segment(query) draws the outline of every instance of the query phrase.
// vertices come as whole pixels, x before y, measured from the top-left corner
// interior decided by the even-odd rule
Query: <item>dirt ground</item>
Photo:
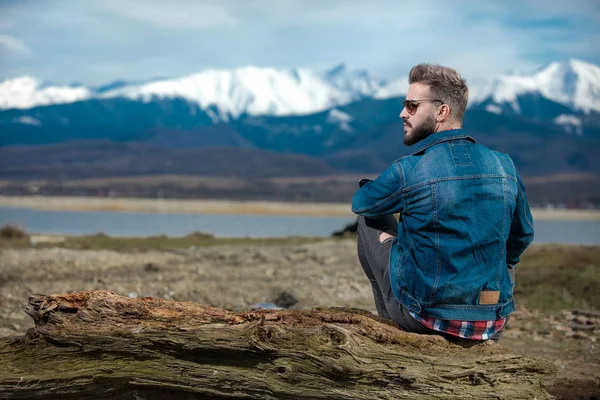
[[[356,242],[352,239],[329,239],[306,244],[223,245],[165,250],[140,249],[128,251],[98,250],[80,250],[56,247],[42,248],[0,248],[0,336],[21,335],[34,324],[23,310],[30,293],[50,294],[95,289],[106,289],[122,295],[134,297],[150,296],[181,301],[189,301],[235,310],[247,309],[258,303],[273,303],[282,292],[290,294],[298,301],[292,308],[306,308],[318,306],[352,306],[375,312],[370,286],[355,255]],[[550,359],[557,363],[559,373],[549,391],[561,399],[591,399],[600,397],[600,314],[593,310],[583,313],[568,309],[549,313],[520,306],[512,316],[507,329],[500,343],[518,353]]]

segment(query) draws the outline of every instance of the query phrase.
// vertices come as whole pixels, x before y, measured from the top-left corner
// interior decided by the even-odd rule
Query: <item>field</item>
[[[0,161],[8,162],[12,169],[15,163],[22,163],[26,168],[42,174],[49,179],[29,177],[28,173],[11,178],[9,173],[0,178],[0,195],[13,196],[71,196],[96,198],[100,197],[111,198],[214,200],[229,202],[233,200],[245,202],[249,201],[335,203],[349,203],[357,188],[357,183],[362,177],[376,178],[377,174],[320,174],[305,176],[296,176],[298,164],[292,163],[281,169],[281,165],[274,168],[268,163],[247,166],[237,175],[224,173],[229,167],[222,159],[210,166],[220,172],[216,175],[204,175],[200,173],[156,175],[145,175],[138,173],[129,176],[121,175],[122,171],[113,171],[118,175],[72,179],[64,177],[65,171],[52,171],[53,167],[61,168],[61,164],[55,161],[49,165],[37,166],[31,163],[31,157],[14,155],[4,160],[0,151]],[[536,176],[523,176],[530,205],[544,208],[548,205],[565,206],[571,208],[587,208],[600,206],[600,176],[588,173],[563,174]],[[89,159],[72,167],[76,174],[89,172],[93,175],[103,171],[95,166],[82,170],[81,164],[88,165]],[[105,161],[106,153],[100,150],[100,160]],[[38,156],[45,157],[49,154],[46,150]],[[198,163],[194,161],[189,163],[192,167]],[[289,175],[280,175],[287,170]],[[53,156],[57,152],[49,152]]]
[[[147,296],[206,304],[233,310],[244,310],[256,304],[274,302],[283,294],[298,301],[292,308],[306,308],[320,306],[352,306],[375,312],[370,287],[355,255],[355,238],[217,239],[199,234],[178,238],[161,237],[121,239],[98,235],[83,237],[24,236],[6,234],[0,241],[0,336],[19,335],[34,324],[22,310],[30,293],[50,294],[91,289],[107,289],[122,295],[134,297]],[[560,372],[549,391],[561,399],[596,398],[600,393],[600,295],[600,246],[533,245],[524,255],[517,271],[516,299],[518,306],[500,343],[519,353],[548,358],[557,363]]]

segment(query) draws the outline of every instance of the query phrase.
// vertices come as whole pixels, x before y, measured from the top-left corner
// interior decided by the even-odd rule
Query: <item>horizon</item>
[[[411,66],[423,62],[437,63],[455,68],[466,78],[471,80],[517,72],[534,71],[552,62],[576,59],[596,65],[600,64],[600,52],[596,45],[600,36],[600,3],[586,0],[578,1],[576,5],[553,1],[531,0],[502,2],[461,0],[448,7],[443,2],[432,0],[417,4],[384,1],[331,1],[324,4],[314,1],[278,1],[260,0],[249,3],[209,0],[198,2],[179,0],[169,2],[132,0],[123,5],[116,0],[80,2],[72,0],[59,0],[51,2],[6,0],[0,3],[0,82],[28,75],[41,81],[62,84],[77,83],[91,88],[116,81],[147,81],[185,76],[209,70],[228,70],[250,66],[281,69],[300,68],[322,71],[344,64],[351,70],[365,70],[378,79],[393,80],[407,75]]]

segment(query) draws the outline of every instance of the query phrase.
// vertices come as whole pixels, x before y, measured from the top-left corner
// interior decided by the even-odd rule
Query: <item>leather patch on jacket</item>
[[[480,293],[479,304],[497,304],[499,300],[500,295],[500,291],[481,291]]]

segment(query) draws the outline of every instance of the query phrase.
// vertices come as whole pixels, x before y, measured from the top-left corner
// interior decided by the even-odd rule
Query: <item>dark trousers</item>
[[[377,312],[380,317],[393,320],[405,331],[423,334],[432,334],[439,333],[424,326],[410,315],[409,310],[396,299],[392,291],[389,274],[390,268],[389,259],[392,242],[392,237],[382,243],[379,239],[381,233],[385,232],[397,236],[398,222],[392,214],[381,217],[373,218],[359,216],[357,229],[358,237],[357,249],[359,260],[371,284]]]
[[[371,284],[377,312],[380,317],[393,320],[405,331],[422,334],[440,334],[450,339],[458,339],[453,336],[444,334],[426,327],[410,315],[409,310],[396,299],[391,288],[389,259],[393,239],[389,238],[382,243],[379,239],[382,231],[397,237],[398,223],[393,215],[386,215],[381,217],[359,217],[357,229],[358,236],[357,249],[360,263]],[[490,338],[498,341],[502,332],[498,332]]]

